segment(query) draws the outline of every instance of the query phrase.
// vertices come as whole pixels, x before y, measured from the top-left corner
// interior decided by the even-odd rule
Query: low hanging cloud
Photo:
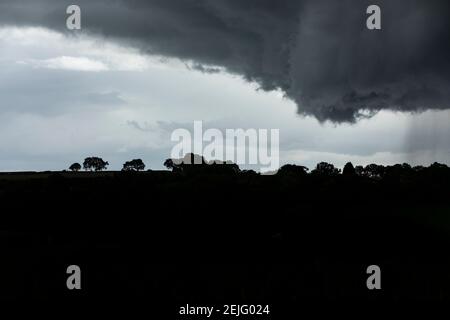
[[[286,96],[296,102],[299,114],[312,115],[321,121],[352,122],[372,115],[383,109],[411,112],[418,112],[431,109],[448,109],[450,105],[450,2],[442,0],[429,1],[423,0],[376,0],[382,11],[382,30],[371,31],[366,28],[366,9],[373,1],[333,0],[157,0],[77,0],[77,4],[82,8],[82,31],[122,42],[148,53],[185,60],[197,70],[205,72],[218,72],[222,70],[239,75],[249,81],[258,83],[263,90],[282,90]],[[65,32],[66,7],[73,3],[66,1],[36,0],[1,1],[0,8],[0,25],[41,26]]]

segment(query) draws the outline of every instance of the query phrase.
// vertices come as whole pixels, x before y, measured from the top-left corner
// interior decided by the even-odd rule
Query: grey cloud
[[[215,72],[219,66],[231,73],[240,75],[249,81],[257,82],[263,90],[281,89],[286,95],[297,103],[299,114],[313,115],[321,121],[354,122],[384,109],[413,112],[431,109],[449,109],[450,61],[450,2],[442,0],[429,1],[421,0],[376,1],[382,9],[382,31],[370,31],[365,28],[366,8],[372,2],[351,0],[334,1],[328,0],[170,0],[126,0],[107,1],[77,0],[82,9],[84,30],[139,47],[146,52],[193,61],[195,69],[205,72]],[[65,26],[65,7],[72,3],[64,1],[36,0],[31,1],[19,0],[0,3],[0,24],[41,25],[63,31]]]
[[[192,123],[185,123],[181,124],[181,123],[161,121],[157,121],[153,124],[146,121],[142,123],[135,120],[128,120],[127,125],[137,130],[144,132],[160,132],[163,134],[170,135],[170,133],[176,129],[181,128],[188,126],[192,126]]]
[[[193,63],[195,64],[186,64],[187,68],[191,70],[196,70],[201,72],[210,74],[219,73],[222,71],[221,68],[216,67],[212,66],[209,66],[198,63]]]
[[[91,110],[94,108],[114,108],[122,105],[127,102],[121,97],[119,92],[107,89],[107,87],[103,90],[101,83],[94,89],[91,82],[99,82],[105,78],[101,78],[96,75],[90,76],[86,76],[75,73],[72,77],[67,77],[67,72],[63,71],[43,70],[36,72],[30,72],[27,67],[12,65],[14,66],[6,66],[0,62],[0,67],[6,72],[0,75],[0,95],[2,98],[0,105],[0,111],[5,112],[22,112],[46,115],[52,115],[63,114],[73,109],[88,108]],[[14,76],[10,75],[14,72]]]

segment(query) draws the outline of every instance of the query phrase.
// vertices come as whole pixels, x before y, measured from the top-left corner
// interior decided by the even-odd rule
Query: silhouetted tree
[[[208,163],[204,163],[208,165],[203,167],[204,168],[203,170],[208,172],[209,173],[230,174],[235,174],[241,172],[241,171],[238,165],[230,161],[226,161],[224,162],[219,160],[215,160]]]
[[[240,172],[244,175],[251,176],[257,176],[260,174],[255,171],[250,169],[251,170],[243,170]]]
[[[188,153],[181,159],[166,159],[163,165],[172,170],[173,172],[177,172],[189,170],[193,170],[194,166],[198,169],[203,166],[207,164],[207,163],[203,157],[192,153]]]
[[[343,171],[343,175],[346,176],[354,176],[356,175],[356,171],[352,163],[350,162],[348,162],[344,167]]]
[[[435,162],[430,167],[426,169],[426,175],[428,180],[431,181],[438,181],[446,185],[450,185],[450,170],[448,166],[444,164],[442,164]]]
[[[402,164],[394,164],[396,165],[386,167],[384,173],[383,178],[394,179],[399,179],[403,180],[411,178],[414,172],[413,168],[408,164],[404,163]]]
[[[74,172],[78,172],[77,171],[81,170],[81,165],[78,163],[74,163],[69,167],[69,171],[70,170]]]
[[[285,165],[284,165],[278,170],[277,175],[287,175],[300,176],[304,176],[308,173],[309,169],[306,167],[297,165],[287,164]]]
[[[334,165],[329,163],[324,162],[320,162],[322,163],[317,164],[316,168],[311,172],[312,174],[317,175],[332,177],[339,175],[341,171],[340,169],[334,167]]]
[[[438,170],[447,171],[447,173],[449,168],[446,164],[442,164],[440,163],[434,162],[429,168],[433,170]]]
[[[364,168],[363,175],[374,179],[382,179],[384,176],[386,172],[386,168],[384,166],[375,164],[369,164]]]
[[[98,157],[89,157],[85,159],[83,163],[83,167],[85,170],[89,170],[100,171],[105,170],[109,164],[108,162]]]
[[[128,161],[123,164],[123,171],[141,171],[145,169],[145,165],[141,159],[133,159],[135,160]]]
[[[164,165],[167,169],[172,170],[174,172],[181,172],[182,170],[180,164],[175,163],[174,160],[169,158],[165,160]]]
[[[363,166],[359,165],[355,167],[355,171],[356,175],[361,176],[365,176],[365,171]]]
[[[174,166],[173,160],[170,158],[165,160],[163,165],[167,168],[167,169],[172,170]]]

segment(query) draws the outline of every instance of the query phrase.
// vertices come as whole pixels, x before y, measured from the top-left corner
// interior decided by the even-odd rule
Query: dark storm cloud
[[[221,67],[250,81],[256,82],[265,90],[281,89],[298,104],[298,113],[312,115],[322,121],[351,122],[363,117],[368,117],[383,109],[415,112],[430,109],[449,109],[450,62],[450,31],[449,26],[450,4],[443,0],[428,1],[422,0],[375,1],[382,9],[382,31],[370,31],[366,29],[366,9],[373,1],[289,0],[169,0],[96,0],[77,0],[82,9],[84,30],[138,46],[147,52],[192,61],[195,69],[206,72],[215,72]],[[0,24],[41,25],[60,30],[65,28],[65,8],[73,2],[43,0],[23,1],[3,1],[0,5]]]

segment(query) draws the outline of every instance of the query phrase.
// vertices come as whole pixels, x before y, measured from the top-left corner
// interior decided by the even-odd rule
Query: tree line
[[[82,168],[87,171],[97,171],[95,172],[106,170],[110,162],[104,160],[99,157],[87,157],[84,161],[82,166],[80,163],[73,163],[69,168],[70,171],[76,172],[80,171]],[[123,164],[123,171],[141,171],[145,169],[145,163],[140,159],[134,159]]]
[[[289,164],[284,165],[275,173],[280,176],[307,176],[305,175],[333,177],[342,176],[358,176],[380,180],[389,176],[408,176],[427,171],[437,171],[450,174],[450,168],[445,164],[435,162],[428,167],[420,166],[412,166],[406,163],[386,166],[375,164],[370,164],[365,166],[359,165],[355,167],[351,162],[347,163],[342,170],[327,162],[319,162],[313,170],[301,165]],[[190,153],[181,159],[166,159],[163,164],[168,169],[175,173],[223,173],[234,174],[238,173],[255,174],[260,174],[252,170],[241,170],[238,165],[231,162],[225,162],[216,160],[208,161],[201,156]],[[109,163],[99,157],[86,157],[82,165],[79,163],[73,163],[69,168],[70,171],[76,172],[82,170],[99,172],[107,169]],[[145,170],[146,166],[142,159],[134,159],[123,163],[122,171],[141,171]]]

